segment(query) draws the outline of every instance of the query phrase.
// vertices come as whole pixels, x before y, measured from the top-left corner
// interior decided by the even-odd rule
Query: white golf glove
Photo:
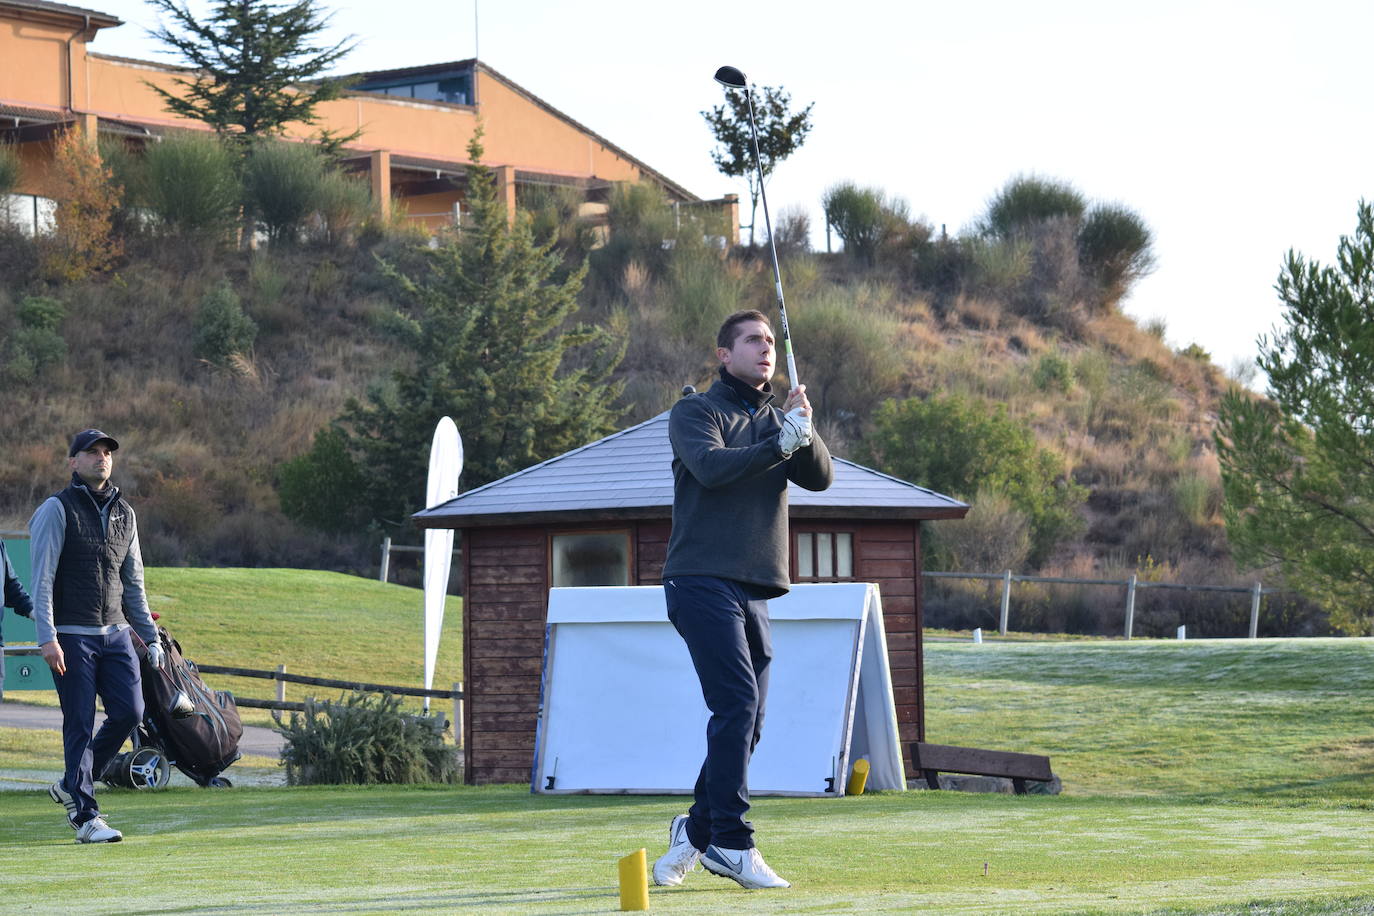
[[[812,433],[811,418],[803,413],[804,408],[796,407],[786,413],[783,420],[778,442],[780,450],[784,456],[790,458],[791,454],[799,448],[808,447],[812,441]]]
[[[147,645],[147,654],[146,659],[149,666],[156,670],[160,670],[164,667],[165,661],[165,653],[161,645],[157,643]]]

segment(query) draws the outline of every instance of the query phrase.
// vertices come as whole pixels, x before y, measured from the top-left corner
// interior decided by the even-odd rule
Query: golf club
[[[724,65],[715,72],[714,79],[728,89],[744,90],[747,101],[755,161],[773,267],[776,294],[780,316],[781,332],[786,358],[790,389],[795,389],[799,383],[788,323],[778,258],[772,230],[766,194],[757,133],[752,102],[752,93],[748,85],[746,76],[738,68]]]

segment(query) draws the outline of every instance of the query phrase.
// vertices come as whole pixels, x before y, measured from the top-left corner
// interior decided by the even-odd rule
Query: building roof
[[[592,138],[625,160],[632,163],[644,173],[651,176],[673,195],[686,202],[701,202],[700,197],[601,135],[582,124],[478,59],[470,58],[463,60],[386,70],[364,72],[330,78],[346,85],[379,80],[417,76],[462,69],[478,70],[506,85],[509,89],[568,125]],[[477,101],[480,110],[480,96]]]
[[[458,528],[527,523],[634,518],[670,518],[673,498],[672,454],[668,436],[668,411],[649,420],[460,495],[440,505],[416,513],[413,517],[422,528]],[[837,457],[834,484],[824,492],[812,492],[790,483],[788,490],[790,513],[793,518],[865,518],[924,519],[964,517],[969,507],[963,502]]]
[[[112,15],[91,9],[43,0],[0,0],[0,12],[23,17],[26,14],[36,14],[39,18],[78,19],[88,23],[92,29],[120,26],[124,22]]]

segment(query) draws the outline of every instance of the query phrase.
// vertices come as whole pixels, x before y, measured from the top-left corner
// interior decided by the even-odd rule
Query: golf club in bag
[[[752,93],[745,75],[736,67],[722,66],[715,72],[714,79],[727,89],[744,90],[748,106],[753,150],[771,255],[784,351],[786,359],[790,389],[795,389],[800,384],[796,367],[787,316],[776,246],[771,226],[771,221],[764,183],[764,176],[752,101]]]

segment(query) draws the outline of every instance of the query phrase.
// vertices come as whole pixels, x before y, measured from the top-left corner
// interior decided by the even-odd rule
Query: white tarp
[[[425,535],[423,586],[424,616],[424,689],[431,689],[449,582],[454,533],[452,529],[426,529]],[[444,416],[438,423],[432,440],[427,484],[426,507],[434,507],[455,497],[464,457],[461,438],[452,419]],[[430,704],[427,696],[423,705],[428,711]]]
[[[686,646],[668,621],[661,586],[551,589],[541,711],[532,782],[533,792],[690,794],[705,754],[705,726],[709,717]],[[787,596],[769,601],[774,656],[762,738],[751,762],[749,782],[751,795],[842,796],[852,761],[864,756],[870,760],[869,789],[906,789],[878,589],[866,583],[796,585]]]

